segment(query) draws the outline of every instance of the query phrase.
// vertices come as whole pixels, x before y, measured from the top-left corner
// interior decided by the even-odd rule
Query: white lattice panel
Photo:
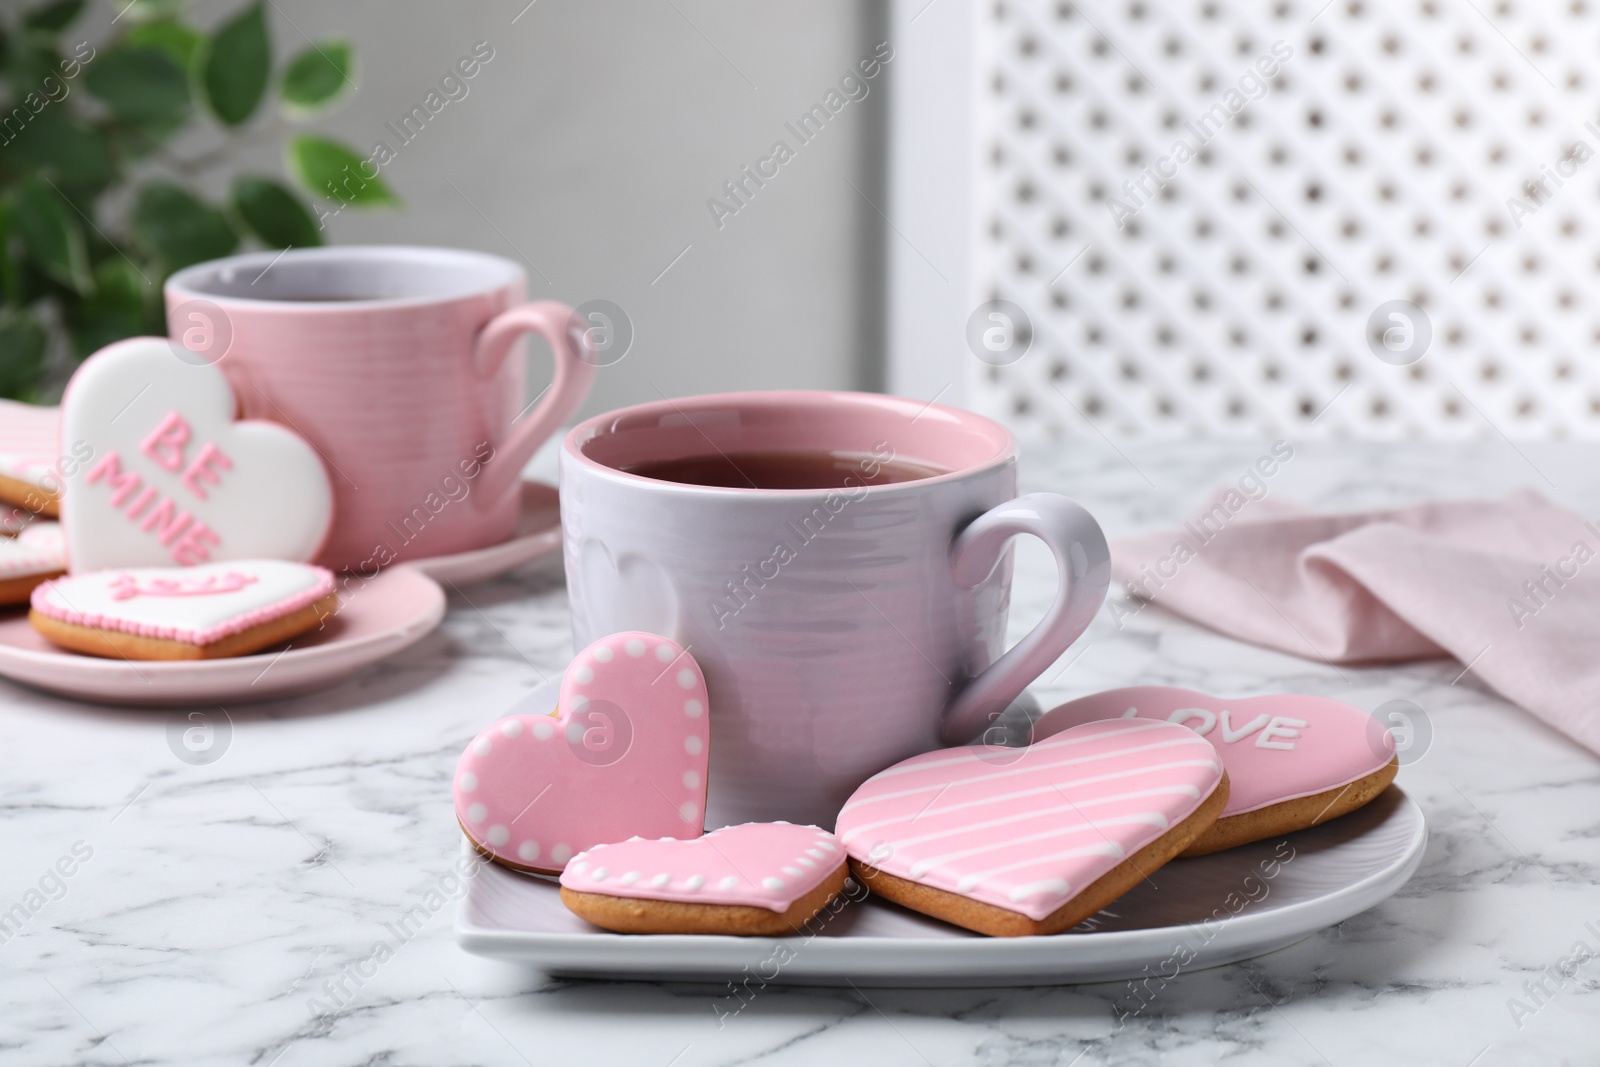
[[[1600,308],[1592,298],[1600,281],[1600,23],[1594,4],[1436,0],[1299,2],[1061,3],[1001,0],[980,9],[972,302],[1005,298],[1027,311],[1035,337],[1025,357],[1004,367],[975,363],[974,405],[1013,422],[1086,433],[1085,416],[1107,433],[1251,436],[1278,435],[1600,437]],[[1119,230],[1105,202],[1145,168],[1196,137],[1183,126],[1219,101],[1278,40],[1293,50],[1262,97],[1250,101]],[[1432,325],[1432,343],[1421,361],[1402,367],[1380,361],[1367,346],[1368,315],[1397,298],[1421,306]],[[1537,210],[1514,219],[1508,198]]]

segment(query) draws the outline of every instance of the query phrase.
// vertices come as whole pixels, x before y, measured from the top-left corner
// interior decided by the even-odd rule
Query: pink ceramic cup
[[[837,392],[708,395],[631,407],[582,422],[565,437],[560,458],[565,560],[576,648],[625,629],[671,636],[699,662],[709,687],[711,740],[707,826],[780,819],[831,826],[841,805],[865,778],[910,755],[975,738],[1085,630],[1109,586],[1109,552],[1100,528],[1084,508],[1054,493],[1016,494],[1017,443],[1005,428],[971,412],[887,396]],[[865,463],[890,457],[948,472],[915,480],[828,490],[707,487],[645,478],[625,470],[641,462],[726,454],[793,451],[844,454]],[[1002,656],[1009,597],[1012,537],[1023,532],[1049,545],[1059,566],[1056,600],[1041,624]]]
[[[180,357],[217,364],[234,387],[243,417],[273,420],[300,432],[322,456],[335,494],[334,527],[319,562],[331,567],[370,570],[397,560],[457,553],[502,542],[513,536],[518,517],[521,469],[539,446],[584,400],[595,374],[580,332],[569,328],[570,307],[550,301],[524,303],[525,275],[520,265],[497,256],[446,249],[377,246],[304,249],[243,255],[192,266],[171,276],[164,287],[169,330]],[[525,415],[524,363],[512,346],[528,331],[546,338],[555,357],[552,385]]]

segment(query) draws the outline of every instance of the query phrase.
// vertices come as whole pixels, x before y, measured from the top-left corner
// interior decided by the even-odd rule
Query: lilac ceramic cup
[[[975,738],[1088,627],[1109,586],[1109,552],[1100,528],[1084,508],[1055,494],[1016,495],[1017,446],[1009,430],[967,411],[886,396],[838,392],[777,392],[704,396],[631,407],[585,421],[567,433],[560,458],[565,562],[577,648],[618,630],[640,629],[674,638],[699,661],[710,688],[711,738],[707,826],[776,819],[832,826],[840,806],[863,779],[910,755]],[[644,462],[761,452],[820,452],[921,465],[946,472],[914,480],[827,490],[708,487],[643,477],[625,470]],[[1043,539],[1055,555],[1059,576],[1056,601],[1035,630],[1001,656],[1009,598],[1012,537],[1023,532]]]
[[[394,561],[455,553],[490,546],[512,537],[518,520],[521,468],[585,398],[595,371],[565,305],[549,301],[524,303],[525,272],[511,260],[472,251],[391,246],[353,246],[256,253],[203,263],[175,273],[164,286],[170,336],[180,357],[218,365],[235,389],[243,416],[283,423],[308,440],[323,459],[335,495],[334,525],[319,563],[368,572]],[[554,355],[553,384],[523,417],[524,361],[511,356],[514,343],[530,331],[544,336]]]

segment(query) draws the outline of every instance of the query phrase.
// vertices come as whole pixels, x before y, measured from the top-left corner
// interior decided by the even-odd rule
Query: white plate
[[[565,909],[554,880],[521,874],[488,862],[479,867],[457,916],[457,938],[468,952],[530,965],[555,976],[704,981],[756,975],[777,984],[945,987],[1062,984],[1112,980],[1218,966],[1282,948],[1386,900],[1406,882],[1421,860],[1427,836],[1423,812],[1402,790],[1393,786],[1370,805],[1323,826],[1208,856],[1173,861],[1076,931],[1048,937],[996,939],[970,933],[876,899],[848,903],[811,936],[781,939],[675,935],[618,935],[590,926]],[[517,708],[546,709],[537,690]]]
[[[561,534],[557,488],[548,484],[531,480],[522,482],[521,511],[516,534],[507,541],[478,550],[408,561],[405,565],[425,573],[443,584],[459,586],[491,579],[518,567],[561,551]]]
[[[433,579],[405,567],[393,567],[351,594],[341,593],[341,609],[322,627],[281,647],[246,656],[200,661],[135,661],[81,655],[52,646],[31,628],[24,609],[15,609],[0,617],[0,677],[80,700],[130,707],[206,705],[252,703],[306,693],[338,684],[373,663],[410,647],[440,625],[446,606],[445,596]]]

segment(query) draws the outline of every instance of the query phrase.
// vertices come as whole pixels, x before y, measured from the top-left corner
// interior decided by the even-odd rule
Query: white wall
[[[280,52],[297,52],[307,38],[346,33],[357,46],[360,90],[337,112],[314,125],[365,149],[377,138],[396,143],[383,126],[411,108],[480,39],[495,49],[466,98],[449,104],[382,173],[405,203],[399,211],[344,212],[329,225],[335,242],[423,243],[469,247],[525,259],[550,279],[530,269],[531,294],[573,303],[601,297],[621,305],[633,320],[637,340],[623,362],[604,369],[585,414],[636,401],[725,389],[875,386],[882,379],[882,219],[862,194],[884,207],[882,149],[887,83],[880,75],[863,101],[847,104],[814,141],[802,146],[782,125],[809,109],[883,38],[878,5],[842,0],[736,3],[731,0],[542,0],[465,0],[452,2],[277,0],[268,10]],[[725,181],[768,152],[781,137],[797,155],[719,230],[705,204]],[[198,14],[208,22],[238,6],[210,2]],[[276,148],[265,145],[253,153],[277,170]]]

